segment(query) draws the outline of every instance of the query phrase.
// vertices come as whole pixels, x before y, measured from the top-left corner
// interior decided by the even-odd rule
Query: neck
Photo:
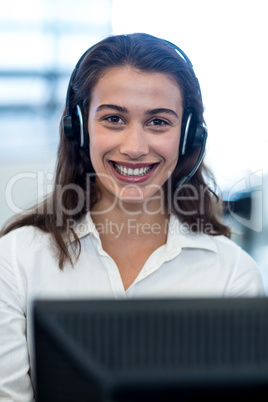
[[[101,237],[106,238],[113,237],[118,239],[146,241],[160,235],[163,237],[167,234],[168,220],[168,214],[165,209],[161,210],[160,206],[153,202],[145,204],[135,204],[125,203],[122,205],[117,205],[112,208],[108,208],[104,202],[95,205],[91,212],[91,216]]]

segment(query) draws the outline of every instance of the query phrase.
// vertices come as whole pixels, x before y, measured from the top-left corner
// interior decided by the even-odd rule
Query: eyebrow
[[[107,109],[112,109],[119,112],[124,113],[128,113],[128,111],[125,107],[117,106],[119,105],[109,104],[103,104],[99,106],[98,106],[96,110],[96,112],[97,112]]]
[[[154,109],[151,109],[146,111],[146,115],[152,115],[161,113],[165,113],[173,115],[177,117],[178,119],[178,116],[176,112],[171,109],[163,108],[158,108]]]
[[[128,109],[124,107],[118,105],[112,104],[103,104],[99,106],[98,106],[96,110],[96,112],[98,112],[106,109],[110,109],[123,113],[129,113]],[[154,109],[150,109],[145,112],[146,115],[153,115],[161,113],[165,113],[170,114],[178,118],[179,118],[176,112],[171,109],[165,108],[156,108]]]

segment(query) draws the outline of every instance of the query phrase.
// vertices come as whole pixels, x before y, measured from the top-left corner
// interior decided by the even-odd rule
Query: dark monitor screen
[[[37,396],[38,402],[85,402],[116,402],[199,401],[201,397],[205,401],[268,401],[268,298],[242,298],[240,299],[185,299],[99,300],[35,301],[34,308],[35,363]]]

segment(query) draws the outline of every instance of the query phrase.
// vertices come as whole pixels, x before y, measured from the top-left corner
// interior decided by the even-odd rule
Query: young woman
[[[0,242],[0,396],[17,401],[32,401],[34,397],[31,368],[32,362],[32,335],[30,309],[32,300],[36,298],[74,298],[190,297],[226,297],[263,295],[263,287],[257,267],[250,257],[230,240],[230,229],[221,222],[218,198],[211,187],[214,181],[202,161],[205,148],[206,136],[200,87],[189,59],[180,49],[167,41],[144,34],[111,36],[90,48],[79,61],[70,80],[60,133],[60,141],[54,191],[44,202],[6,226],[3,230]]]

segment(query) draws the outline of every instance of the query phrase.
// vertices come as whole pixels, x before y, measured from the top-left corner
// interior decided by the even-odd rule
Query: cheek
[[[172,165],[177,162],[179,153],[179,146],[180,142],[179,138],[174,137],[170,137],[172,138],[167,139],[160,145],[159,149],[162,153],[168,164]]]
[[[179,156],[179,140],[177,139],[172,141],[170,141],[168,145],[167,143],[165,146],[165,154],[166,164],[167,174],[167,178],[169,178],[172,174],[177,165]]]
[[[90,134],[89,137],[89,148],[90,158],[95,171],[98,170],[98,167],[100,163],[102,153],[102,149],[101,145],[97,139],[95,135]]]
[[[90,158],[95,171],[100,171],[104,168],[105,160],[105,156],[113,149],[113,145],[111,141],[110,142],[106,135],[101,135],[101,133],[96,134],[94,133],[89,137],[90,139],[89,151],[90,153]]]
[[[89,132],[89,137],[90,149],[91,157],[96,158],[96,156],[102,154],[105,150],[105,142],[103,136],[92,127],[91,126],[91,130]]]

